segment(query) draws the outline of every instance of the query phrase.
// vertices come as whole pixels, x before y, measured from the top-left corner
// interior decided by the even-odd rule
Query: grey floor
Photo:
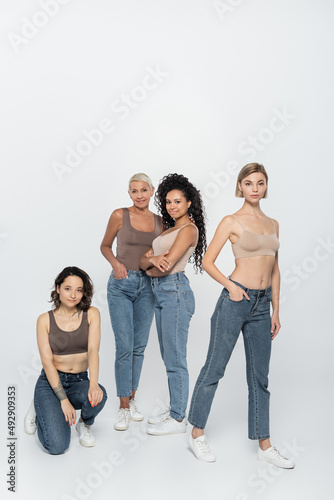
[[[297,398],[294,389],[295,384],[289,384],[289,373],[282,373],[280,381],[273,382],[271,390],[278,393],[276,398],[272,398],[271,415],[271,427],[277,431],[272,434],[272,442],[289,456],[294,456],[297,464],[295,469],[285,471],[256,461],[257,443],[247,440],[247,389],[245,383],[234,379],[243,355],[242,346],[238,345],[230,370],[217,392],[207,430],[208,440],[217,457],[217,462],[213,464],[202,463],[196,460],[188,448],[185,434],[157,437],[146,435],[146,423],[131,422],[128,431],[118,432],[113,429],[113,423],[117,408],[116,398],[111,398],[93,427],[97,445],[93,448],[84,448],[79,444],[76,432],[72,428],[72,441],[69,449],[63,456],[50,456],[41,449],[36,434],[30,437],[24,433],[22,417],[18,429],[17,491],[15,496],[5,491],[5,498],[14,498],[22,500],[57,499],[61,500],[125,498],[143,500],[192,499],[213,498],[220,500],[276,500],[280,499],[294,500],[322,498],[332,498],[332,449],[324,437],[331,424],[330,412],[319,414],[316,423],[314,411],[325,398],[325,389],[304,387],[304,394],[299,390]],[[158,394],[139,398],[141,411],[147,416],[158,412],[167,400],[167,387]],[[28,392],[21,400],[20,417],[24,416],[23,407],[28,401]]]

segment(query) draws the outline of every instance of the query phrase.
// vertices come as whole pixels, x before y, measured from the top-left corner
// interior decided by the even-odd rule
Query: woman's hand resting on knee
[[[65,399],[61,401],[61,408],[64,414],[66,420],[70,425],[74,425],[76,420],[76,412],[74,408],[70,402],[69,399]]]

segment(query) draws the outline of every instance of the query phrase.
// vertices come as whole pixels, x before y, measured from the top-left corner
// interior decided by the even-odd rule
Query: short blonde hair
[[[237,180],[235,194],[236,198],[237,197],[243,198],[244,196],[238,185],[244,179],[253,173],[257,172],[261,173],[265,176],[267,184],[268,184],[268,175],[263,165],[258,163],[249,163],[244,166],[239,173]],[[266,198],[268,193],[268,186],[264,194],[263,198]]]
[[[135,181],[139,181],[146,182],[149,186],[152,191],[154,187],[151,179],[150,178],[150,177],[143,173],[137,173],[132,176],[129,181],[128,190],[130,191],[131,186],[131,182]]]

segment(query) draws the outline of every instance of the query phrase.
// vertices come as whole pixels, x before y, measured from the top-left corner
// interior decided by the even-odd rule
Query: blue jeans
[[[128,278],[116,279],[112,271],[108,283],[107,292],[109,311],[113,330],[115,337],[116,350],[115,363],[115,377],[118,397],[130,397],[133,391],[137,391],[143,362],[145,349],[147,344],[154,313],[154,298],[151,286],[150,279],[144,271],[136,271],[128,270]]]
[[[153,291],[155,298],[155,314],[158,337],[160,347],[161,355],[165,365],[167,373],[170,397],[170,415],[177,420],[183,420],[186,410],[189,392],[189,377],[188,373],[186,355],[189,324],[195,309],[195,304],[194,295],[189,285],[189,281],[183,272],[180,272],[158,278],[151,278]]]
[[[200,430],[205,428],[213,400],[219,381],[224,375],[226,366],[229,360],[241,330],[243,334],[246,357],[247,379],[249,394],[248,423],[248,434],[250,439],[262,439],[269,438],[269,404],[270,394],[268,390],[268,382],[269,364],[271,352],[271,326],[270,313],[271,287],[264,290],[256,290],[248,289],[238,283],[233,282],[244,289],[250,298],[249,302],[244,296],[240,303],[230,299],[228,290],[224,288],[219,298],[211,320],[211,336],[207,358],[198,378],[194,389],[189,416],[189,422]]]
[[[48,381],[43,368],[35,386],[34,398],[34,402],[36,413],[36,420],[38,437],[43,447],[51,454],[61,454],[65,452],[69,446],[71,437],[71,429],[70,425],[66,420],[59,401]],[[77,410],[81,409],[81,419],[88,425],[93,425],[96,416],[104,407],[107,397],[106,390],[99,384],[103,392],[103,399],[97,406],[93,407],[90,404],[88,399],[89,381],[87,372],[83,372],[76,374],[70,373],[58,372],[61,382],[69,400],[73,407]]]

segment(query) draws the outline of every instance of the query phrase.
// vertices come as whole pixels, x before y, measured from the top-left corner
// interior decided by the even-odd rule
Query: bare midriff
[[[78,373],[87,371],[88,367],[88,352],[82,353],[63,355],[53,355],[53,361],[55,368],[59,371],[67,373]]]
[[[236,259],[236,266],[230,277],[233,280],[250,289],[267,289],[271,284],[271,280],[273,268],[275,261],[275,257],[267,255],[269,256],[258,256],[246,258],[240,258]]]

